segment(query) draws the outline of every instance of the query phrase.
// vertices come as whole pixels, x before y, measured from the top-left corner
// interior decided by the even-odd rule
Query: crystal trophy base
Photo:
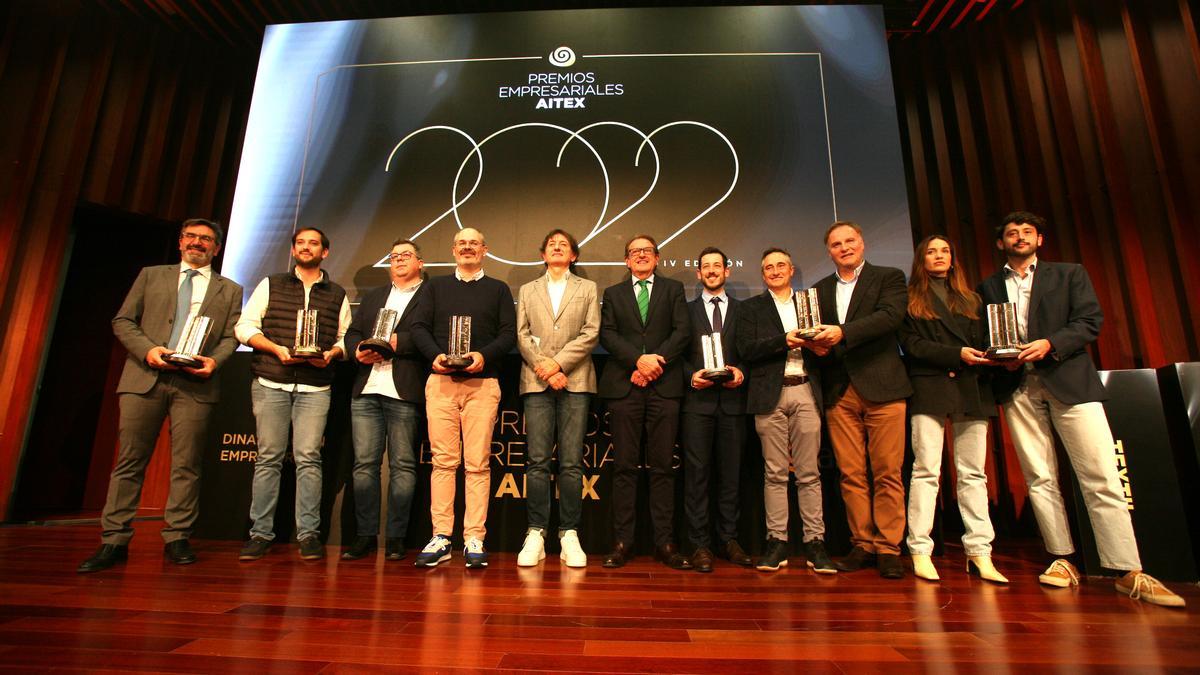
[[[391,359],[395,353],[389,342],[374,338],[370,338],[360,342],[358,346],[362,349],[374,352],[386,359]]]
[[[463,355],[448,355],[444,361],[444,365],[448,368],[458,370],[464,369],[472,364],[472,360],[469,356]]]
[[[202,365],[200,360],[194,356],[179,352],[176,352],[163,357],[163,360],[178,366],[192,368],[196,368]]]
[[[797,334],[800,338],[808,340],[814,338],[822,331],[822,327],[818,326],[813,326],[811,327],[799,329]]]
[[[721,368],[719,369],[708,369],[701,372],[700,377],[708,381],[716,383],[721,383],[729,381],[734,378],[733,372],[728,368]]]
[[[308,347],[296,347],[291,350],[291,353],[294,358],[309,359],[323,359],[324,355],[321,349],[318,347],[306,346]]]
[[[1014,346],[1003,346],[997,347],[993,346],[988,348],[985,353],[986,358],[999,361],[1016,359],[1022,351],[1020,347]]]

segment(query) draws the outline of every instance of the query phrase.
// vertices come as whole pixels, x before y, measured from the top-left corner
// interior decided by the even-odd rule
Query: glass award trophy
[[[798,334],[801,338],[810,339],[816,336],[822,330],[820,308],[817,289],[810,288],[806,290],[794,292],[793,299],[796,313]]]
[[[716,332],[701,336],[702,349],[705,369],[700,373],[700,378],[716,383],[726,382],[733,379],[733,372],[724,364],[723,349],[720,333]]]
[[[360,348],[375,352],[386,359],[391,359],[394,355],[394,351],[391,345],[390,338],[398,318],[398,311],[382,307],[378,312],[371,337],[360,342]]]
[[[1018,337],[1016,313],[1016,304],[1011,303],[987,304],[989,339],[990,345],[986,351],[987,358],[997,360],[1008,360],[1017,358],[1022,350]]]
[[[295,344],[291,351],[293,357],[308,359],[323,358],[323,352],[318,343],[318,309],[299,309],[297,313],[296,335]]]
[[[192,313],[188,316],[177,345],[174,352],[164,357],[165,361],[184,367],[193,368],[200,367],[201,361],[195,356],[201,353],[211,327],[211,318]]]
[[[450,317],[450,326],[448,351],[445,363],[447,367],[454,369],[463,369],[471,365],[472,359],[467,355],[471,350],[471,316],[456,315]]]

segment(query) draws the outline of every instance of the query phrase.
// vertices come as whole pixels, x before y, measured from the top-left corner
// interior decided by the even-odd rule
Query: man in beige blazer
[[[114,333],[129,353],[117,389],[119,397],[119,453],[112,473],[102,517],[102,546],[77,568],[80,573],[102,571],[125,561],[146,468],[154,449],[164,418],[170,417],[172,466],[162,534],[165,544],[164,556],[175,564],[190,564],[197,558],[187,542],[198,514],[201,461],[210,417],[219,396],[218,370],[238,346],[233,331],[241,312],[242,287],[212,270],[211,261],[220,252],[223,236],[220,225],[200,218],[184,221],[179,236],[180,263],[143,268],[112,323]],[[191,313],[211,319],[210,333],[195,357],[201,362],[195,367],[180,367],[164,359],[176,351],[186,319]]]
[[[591,355],[599,339],[600,309],[596,284],[570,272],[579,255],[578,244],[571,234],[557,228],[546,235],[541,250],[547,273],[519,288],[517,311],[517,342],[523,359],[519,389],[524,402],[527,441],[526,496],[529,529],[517,565],[534,566],[545,557],[544,537],[550,521],[550,465],[552,451],[557,441],[558,453],[559,522],[560,558],[570,567],[586,567],[586,557],[578,538],[582,497],[582,448],[591,395],[596,392],[596,377]]]

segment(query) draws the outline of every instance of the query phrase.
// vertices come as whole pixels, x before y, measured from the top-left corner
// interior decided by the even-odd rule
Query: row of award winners
[[[849,221],[830,225],[823,242],[837,270],[804,292],[791,288],[796,269],[786,249],[770,248],[760,258],[764,293],[741,302],[724,292],[731,270],[725,253],[713,246],[698,253],[699,296],[687,303],[683,283],[656,274],[659,252],[654,238],[639,234],[625,245],[628,277],[603,291],[571,271],[580,251],[571,234],[554,229],[541,242],[546,274],[520,287],[515,307],[507,284],[484,274],[486,239],[477,229],[460,229],[452,243],[454,274],[425,279],[419,247],[399,239],[390,252],[390,284],[366,294],[353,314],[345,291],[321,269],[331,242],[318,228],[300,228],[292,241],[293,270],[263,278],[242,308],[243,289],[210,268],[224,237],[219,224],[199,219],[184,221],[179,238],[182,263],[144,268],[112,323],[129,355],[120,381],[120,448],[102,517],[102,544],[78,571],[104,570],[125,561],[144,473],[164,417],[171,419],[172,467],[163,535],[167,559],[184,565],[197,559],[188,540],[197,516],[199,471],[207,425],[218,396],[217,372],[240,342],[253,348],[251,393],[257,429],[249,536],[239,559],[258,560],[271,549],[281,465],[291,437],[296,467],[296,524],[300,557],[311,561],[325,554],[319,535],[322,470],[320,453],[336,359],[357,362],[351,407],[357,537],[342,559],[377,555],[383,455],[389,463],[384,557],[401,561],[415,481],[417,427],[427,423],[432,462],[430,511],[434,536],[414,558],[419,567],[450,561],[457,471],[465,471],[464,560],[468,569],[488,566],[485,531],[490,490],[490,443],[500,398],[499,363],[515,345],[523,358],[520,385],[526,423],[528,532],[516,563],[536,566],[551,547],[572,568],[588,564],[580,543],[582,443],[591,395],[601,396],[609,410],[615,466],[611,493],[613,541],[603,567],[620,568],[632,557],[639,462],[648,465],[655,558],[671,568],[710,572],[717,557],[768,572],[789,564],[788,475],[795,471],[804,563],[818,574],[874,568],[888,580],[906,576],[900,547],[906,531],[913,574],[935,582],[932,530],[946,424],[951,426],[967,571],[997,584],[1009,583],[992,563],[985,468],[988,419],[1003,410],[1050,561],[1039,582],[1066,588],[1081,582],[1057,473],[1052,428],[1062,439],[1083,494],[1103,567],[1120,572],[1115,590],[1145,602],[1180,607],[1184,601],[1143,570],[1112,454],[1113,441],[1101,402],[1106,395],[1085,347],[1098,336],[1103,316],[1086,271],[1079,265],[1038,260],[1046,223],[1034,213],[1014,212],[996,228],[996,244],[1007,264],[972,290],[947,236],[927,236],[915,249],[911,274],[866,263],[862,228]],[[738,543],[738,477],[747,417],[751,416],[762,445],[767,540],[756,560]],[[826,424],[836,460],[853,548],[837,563],[826,553],[818,461],[822,424]],[[681,425],[688,556],[675,544],[672,454]],[[558,446],[559,530],[549,546],[551,450]],[[901,477],[908,415],[915,458],[907,499]],[[597,377],[591,355],[597,343],[611,355]]]

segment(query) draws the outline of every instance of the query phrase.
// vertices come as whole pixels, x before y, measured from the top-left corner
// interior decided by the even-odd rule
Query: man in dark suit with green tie
[[[101,571],[126,560],[144,476],[164,419],[170,417],[172,465],[163,533],[166,559],[178,564],[190,564],[197,559],[188,541],[198,514],[201,461],[208,423],[219,395],[217,371],[235,350],[234,326],[241,313],[242,287],[212,270],[211,263],[222,247],[223,233],[218,224],[201,218],[184,221],[179,236],[180,263],[143,268],[112,323],[114,333],[129,353],[117,388],[119,396],[119,454],[112,472],[102,519],[102,546],[77,568],[80,573]],[[193,314],[211,319],[210,333],[195,357],[201,362],[195,367],[180,367],[165,359],[177,350],[188,316]]]

